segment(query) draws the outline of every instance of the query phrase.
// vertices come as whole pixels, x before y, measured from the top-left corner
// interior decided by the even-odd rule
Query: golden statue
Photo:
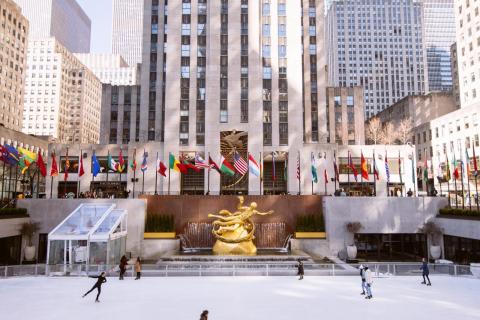
[[[237,211],[233,212],[233,213],[227,210],[221,210],[218,215],[210,214],[207,217],[219,219],[213,222],[213,227],[212,232],[217,240],[213,248],[213,253],[221,255],[252,255],[256,254],[257,250],[256,246],[253,244],[255,227],[253,223],[250,219],[253,215],[268,215],[274,212],[270,211],[263,213],[256,210],[257,205],[254,201],[248,206],[244,206],[244,196],[238,196],[239,202],[237,206]]]

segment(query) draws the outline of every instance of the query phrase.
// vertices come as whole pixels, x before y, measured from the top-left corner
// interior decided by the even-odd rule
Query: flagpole
[[[136,177],[136,148],[134,149],[133,160],[134,165],[133,172],[133,185],[132,198],[135,198],[135,193]]]
[[[275,188],[276,172],[275,157],[272,151],[272,190],[274,195],[275,193]]]
[[[259,157],[260,165],[260,170],[259,183],[260,191],[260,195],[262,195],[262,182],[263,174],[262,176],[263,170],[263,165],[262,152],[260,152],[260,159]]]
[[[38,173],[37,178],[37,198],[39,198],[40,186],[40,168],[37,169],[37,175]]]
[[[361,192],[362,193],[361,196],[364,196],[364,191],[363,180],[363,176],[362,172],[363,168],[361,167]],[[361,149],[361,154],[363,157],[363,152]],[[352,165],[353,163],[353,158],[352,160]],[[362,164],[361,165],[362,167]]]
[[[417,195],[417,184],[416,167],[414,159],[414,154],[413,150],[411,154],[412,166],[412,172],[413,178],[414,192],[415,198]]]
[[[336,159],[336,151],[334,151],[334,164],[335,162],[334,171],[334,183],[335,191],[337,191],[337,175],[338,165]],[[338,178],[339,180],[339,175]]]
[[[475,176],[476,199],[477,211],[479,211],[480,213],[480,200],[478,194],[478,188],[477,179],[478,173],[477,160],[475,152],[475,142],[474,141],[472,148],[473,146],[474,169],[475,171],[474,178]]]
[[[67,173],[67,178],[68,176],[69,165],[67,168],[68,157],[68,153],[69,149],[67,146],[66,151],[66,156],[64,169]],[[64,197],[66,197],[67,183],[65,182],[67,182],[65,178],[64,179]]]
[[[235,196],[236,194],[236,169],[234,169],[233,183],[234,191]],[[235,158],[236,148],[233,149],[234,155]]]
[[[14,192],[14,198],[12,199],[16,199],[16,196],[15,195],[17,191],[17,187],[18,175],[18,162],[16,168],[15,173],[15,177]]]
[[[455,207],[458,208],[458,197],[457,182],[457,178],[455,176],[455,170],[457,170],[457,166],[455,152],[454,154],[454,166],[455,164],[454,173],[454,179],[455,195]]]
[[[121,185],[122,170],[120,166],[120,165],[119,161],[117,165],[117,170],[119,173],[119,181]],[[119,154],[122,153],[122,149],[121,145],[120,147],[120,151]],[[123,154],[122,154],[122,158],[123,158]],[[118,161],[121,159],[117,159]],[[128,167],[128,164],[127,165]]]
[[[403,197],[403,183],[402,172],[401,168],[402,164],[400,150],[398,155],[399,159],[398,161],[399,169],[399,173],[401,193],[401,197]]]
[[[348,186],[348,196],[350,196],[350,171],[351,169],[349,164],[350,158],[350,151],[348,151],[347,159],[348,165],[347,164],[348,170],[347,178]]]
[[[158,160],[159,162],[158,157],[158,150],[157,152],[156,161],[155,178],[155,190],[154,194],[157,195],[158,195],[157,191],[158,177]]]
[[[464,164],[462,160],[461,161],[461,183],[462,189],[461,187],[462,191],[462,209],[465,209],[465,205],[464,200],[465,200],[464,193],[464,180],[463,173],[464,175],[463,164]]]
[[[207,195],[210,195],[210,174],[211,168],[209,163],[209,166],[207,174]],[[210,163],[210,152],[208,152],[208,159]]]
[[[79,198],[80,184],[80,165],[81,161],[82,153],[83,152],[81,148],[80,152],[78,165],[77,180],[77,192],[76,197]]]
[[[12,169],[13,165],[10,165],[9,168],[9,178],[8,189],[7,198],[8,202],[10,202],[11,190],[12,171]]]
[[[447,185],[448,201],[448,207],[451,207],[451,203],[450,188],[450,182],[451,178],[450,167],[448,161],[448,155],[447,157],[447,165],[448,175],[449,179],[447,181]]]
[[[109,180],[109,172],[110,164],[109,162],[110,158],[110,154],[108,149],[107,162],[106,171],[107,169],[106,182],[110,181]]]
[[[170,175],[171,169],[170,170],[170,165],[169,163],[168,170],[168,195],[170,195]]]
[[[0,199],[3,200],[4,196],[4,192],[5,180],[5,162],[7,160],[6,158],[4,162],[3,160],[2,180],[2,191]]]
[[[469,180],[470,182],[469,177],[469,170],[467,170],[467,188],[469,203],[469,208],[470,212],[472,209],[471,200],[472,202],[471,195],[471,190]],[[468,167],[470,164],[471,163],[468,163]],[[469,161],[469,159],[467,160],[466,158],[466,161]]]
[[[376,178],[377,178],[375,173],[377,170],[376,163],[375,154],[375,150],[373,150],[373,163],[374,169],[373,167],[374,173],[374,178],[373,176],[374,182],[374,195],[376,198],[377,194],[376,183]],[[377,171],[377,176],[379,174]]]

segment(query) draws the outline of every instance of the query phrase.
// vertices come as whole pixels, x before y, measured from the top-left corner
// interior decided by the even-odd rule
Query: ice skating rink
[[[374,278],[373,300],[365,300],[360,294],[360,277],[307,277],[299,282],[295,277],[249,277],[143,278],[137,282],[131,278],[121,281],[110,277],[102,289],[101,303],[94,303],[95,291],[82,300],[81,295],[94,284],[94,279],[84,278],[12,278],[0,280],[0,315],[2,320],[24,319],[49,320],[61,319],[76,320],[141,319],[196,320],[204,308],[210,311],[209,320],[284,319],[374,319],[401,320],[432,319],[467,320],[480,319],[480,280],[442,276],[431,277],[434,286],[428,287],[420,284],[420,277],[406,277]]]

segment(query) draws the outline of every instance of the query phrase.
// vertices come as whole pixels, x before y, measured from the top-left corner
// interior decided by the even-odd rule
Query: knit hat
[[[359,269],[364,269],[364,267],[365,266],[361,265],[360,264]]]

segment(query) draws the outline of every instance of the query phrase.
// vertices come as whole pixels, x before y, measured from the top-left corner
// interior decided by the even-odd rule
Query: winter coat
[[[119,267],[121,270],[125,270],[128,262],[128,259],[124,256],[122,256],[122,259],[121,257]]]
[[[100,275],[98,276],[88,276],[91,278],[97,279],[97,281],[95,285],[96,286],[100,287],[103,283],[107,282],[106,277]]]
[[[429,269],[428,264],[427,262],[423,262],[421,267],[419,268],[421,269],[423,274],[426,275],[430,274],[429,273]]]
[[[138,261],[136,261],[135,264],[135,272],[141,272],[141,263]]]
[[[372,273],[370,269],[368,269],[364,271],[365,275],[365,280],[367,284],[371,285],[373,283],[372,274]]]
[[[360,269],[360,275],[363,283],[364,281],[365,283],[365,271],[362,267],[362,269]]]
[[[299,263],[298,268],[298,275],[304,275],[304,267],[303,263]]]

